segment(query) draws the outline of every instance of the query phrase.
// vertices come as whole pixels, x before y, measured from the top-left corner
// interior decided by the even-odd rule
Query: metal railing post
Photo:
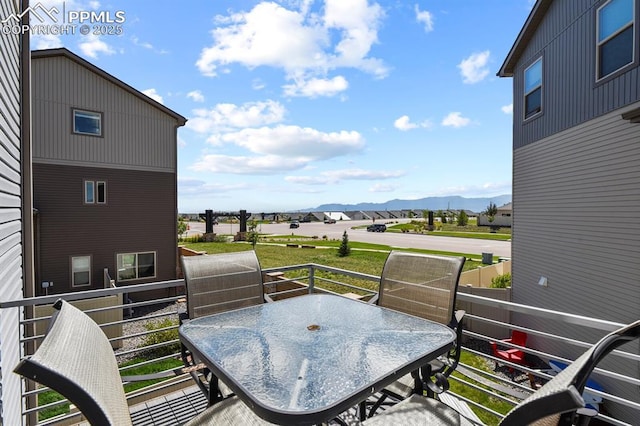
[[[314,265],[310,265],[309,268],[309,285],[308,290],[309,294],[312,294],[314,291],[315,279],[314,275],[315,271],[315,269]]]

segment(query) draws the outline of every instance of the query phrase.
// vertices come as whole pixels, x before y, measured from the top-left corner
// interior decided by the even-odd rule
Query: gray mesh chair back
[[[396,251],[392,251],[386,260],[381,277],[378,304],[382,306],[448,325],[454,321],[454,313],[457,287],[460,275],[465,261],[465,257],[453,257]]]
[[[238,252],[197,256],[185,256],[181,257],[182,266],[187,290],[187,305],[188,317],[192,319],[216,313],[263,303],[264,299],[261,268],[254,250]]]
[[[123,426],[132,425],[130,414],[116,359],[109,340],[100,328],[89,316],[65,301],[60,300],[53,306],[56,310],[53,317],[47,334],[34,355],[21,361],[14,372],[48,387],[61,394],[76,406],[92,426]],[[183,424],[183,426],[227,425],[238,425],[273,426],[258,417],[244,404],[236,396],[207,409]],[[170,420],[170,413],[162,419],[167,424]],[[152,424],[154,419],[148,419],[148,424]]]
[[[640,338],[640,320],[607,335],[541,388],[522,401],[502,419],[499,426],[546,425],[587,425],[590,419],[577,411],[586,405],[582,397],[586,382],[593,370],[602,359],[613,350],[626,343]],[[411,426],[438,425],[475,426],[477,423],[465,417],[454,409],[435,399],[414,395],[364,422],[365,426]]]
[[[92,425],[131,425],[130,415],[115,357],[110,343],[100,327],[88,316],[70,304],[61,300],[56,303],[56,310],[49,331],[36,352],[31,358],[22,360],[14,372],[47,386],[63,395],[75,404]]]
[[[576,411],[585,406],[582,395],[588,379],[593,370],[602,359],[613,350],[627,342],[640,338],[640,321],[637,321],[609,334],[603,338],[545,385],[515,407],[501,422],[500,426],[513,426],[525,424],[539,425],[554,424],[575,424],[573,417],[579,416]]]

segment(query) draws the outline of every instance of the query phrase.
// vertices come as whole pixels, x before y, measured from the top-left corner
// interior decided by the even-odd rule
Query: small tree
[[[487,216],[488,221],[491,223],[493,222],[498,212],[497,207],[494,202],[490,202],[487,208],[483,213]]]
[[[463,210],[460,210],[460,211],[457,218],[457,225],[460,226],[466,226],[468,223],[468,217],[467,213]]]
[[[490,224],[490,233],[494,233],[498,231],[500,227],[498,226],[492,226],[491,224],[493,223],[498,212],[497,207],[494,202],[490,202],[487,208],[483,213],[487,216],[487,219]]]
[[[179,217],[178,219],[177,228],[178,235],[181,239],[183,235],[187,230],[187,223],[185,222],[183,217]]]
[[[350,250],[348,236],[346,229],[343,234],[342,239],[340,246],[338,250],[338,256],[340,257],[344,257],[349,256],[350,252]]]
[[[253,248],[254,250],[257,243],[259,238],[259,234],[257,231],[257,223],[255,220],[251,220],[248,224],[247,241],[251,242]]]
[[[436,212],[436,216],[440,218],[442,223],[447,223],[447,217],[445,213],[441,210],[439,210]]]

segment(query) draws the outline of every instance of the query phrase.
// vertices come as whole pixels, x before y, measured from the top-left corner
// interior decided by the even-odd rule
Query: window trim
[[[522,110],[523,117],[523,121],[527,121],[539,116],[543,113],[543,99],[544,77],[544,56],[539,56],[528,66],[524,69],[523,74],[523,105],[522,103],[523,111]],[[527,71],[539,62],[541,63],[540,70],[540,84],[536,86],[532,89],[526,92],[526,77]],[[527,97],[538,89],[540,89],[540,105],[539,110],[527,116]]]
[[[96,200],[95,185],[95,181],[91,180],[84,180],[83,182],[84,200],[84,204],[90,205],[95,204]],[[89,200],[89,193],[88,188],[90,187],[91,189],[91,197]]]
[[[107,182],[104,180],[99,180],[101,181],[96,181],[95,186],[95,194],[96,204],[107,204]],[[103,187],[102,196],[103,200],[100,200],[100,191],[99,189],[101,185]]]
[[[71,121],[71,128],[72,134],[102,138],[104,134],[103,127],[104,115],[102,112],[94,111],[78,108],[72,108]],[[97,117],[99,120],[99,133],[84,132],[76,130],[76,113],[85,114],[85,115]]]
[[[143,251],[139,252],[134,252],[116,253],[116,282],[127,282],[131,281],[149,279],[153,279],[157,277],[157,267],[158,263],[157,256],[157,251]],[[124,279],[120,278],[120,264],[119,260],[121,256],[126,256],[129,255],[136,255],[135,278],[126,278]],[[149,276],[139,277],[139,267],[138,256],[142,254],[153,254],[154,267],[153,276]]]
[[[79,255],[77,256],[70,256],[71,284],[72,288],[81,287],[90,287],[92,284],[92,255]],[[75,280],[74,259],[79,259],[82,258],[88,258],[89,262],[88,263],[88,277],[89,279],[87,284],[75,284]]]
[[[85,179],[83,184],[84,192],[84,205],[103,205],[107,204],[107,180],[99,180]],[[90,187],[91,191],[92,198],[90,200],[88,196],[89,192],[87,189]],[[101,200],[99,188],[101,186],[103,187],[102,196],[102,200]]]
[[[636,1],[632,1],[632,21],[622,26],[602,41],[599,40],[600,26],[600,11],[614,0],[603,0],[600,5],[595,10],[595,83],[597,84],[605,82],[625,72],[630,68],[638,65],[638,47],[639,43],[636,40],[638,32],[638,10]],[[632,60],[628,63],[613,71],[608,74],[601,77],[599,76],[600,70],[600,56],[601,46],[626,30],[629,26],[633,26],[633,34],[632,39],[633,43],[632,50]]]

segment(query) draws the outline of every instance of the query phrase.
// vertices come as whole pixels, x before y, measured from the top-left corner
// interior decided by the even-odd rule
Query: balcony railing
[[[473,408],[484,422],[496,424],[506,410],[552,376],[544,363],[553,360],[568,363],[607,332],[620,328],[622,324],[528,306],[468,293],[469,289],[461,288],[458,295],[458,307],[466,311],[463,348],[468,352],[451,380],[452,388],[448,393],[460,404]],[[61,297],[79,305],[99,323],[111,341],[121,366],[121,374],[136,379],[125,385],[130,406],[194,385],[189,374],[182,373],[177,333],[179,312],[184,306],[184,280],[173,280],[164,282],[54,295],[0,303],[0,318],[10,318],[9,312],[19,311],[20,320],[21,337],[19,343],[2,341],[3,359],[9,350],[20,350],[20,358],[31,354],[44,334],[50,314],[46,307]],[[265,293],[274,300],[315,292],[330,292],[367,301],[376,295],[380,277],[316,264],[305,264],[263,270]],[[613,425],[629,425],[640,417],[638,347],[628,345],[614,351],[592,375],[592,379],[603,387],[586,389],[591,395],[602,400],[597,418]],[[23,424],[72,424],[82,421],[81,417],[66,400],[56,400],[52,392],[23,379],[20,395],[3,389],[3,406],[12,403],[11,398],[21,398]],[[520,348],[533,362],[528,366],[505,362],[494,357],[489,350],[489,342],[509,335],[511,329],[527,332],[532,343]],[[165,378],[141,384],[136,380],[150,372]],[[494,371],[496,361],[502,366]],[[584,341],[575,336],[588,336]],[[14,373],[2,371],[2,376]],[[144,301],[132,302],[128,299]]]

